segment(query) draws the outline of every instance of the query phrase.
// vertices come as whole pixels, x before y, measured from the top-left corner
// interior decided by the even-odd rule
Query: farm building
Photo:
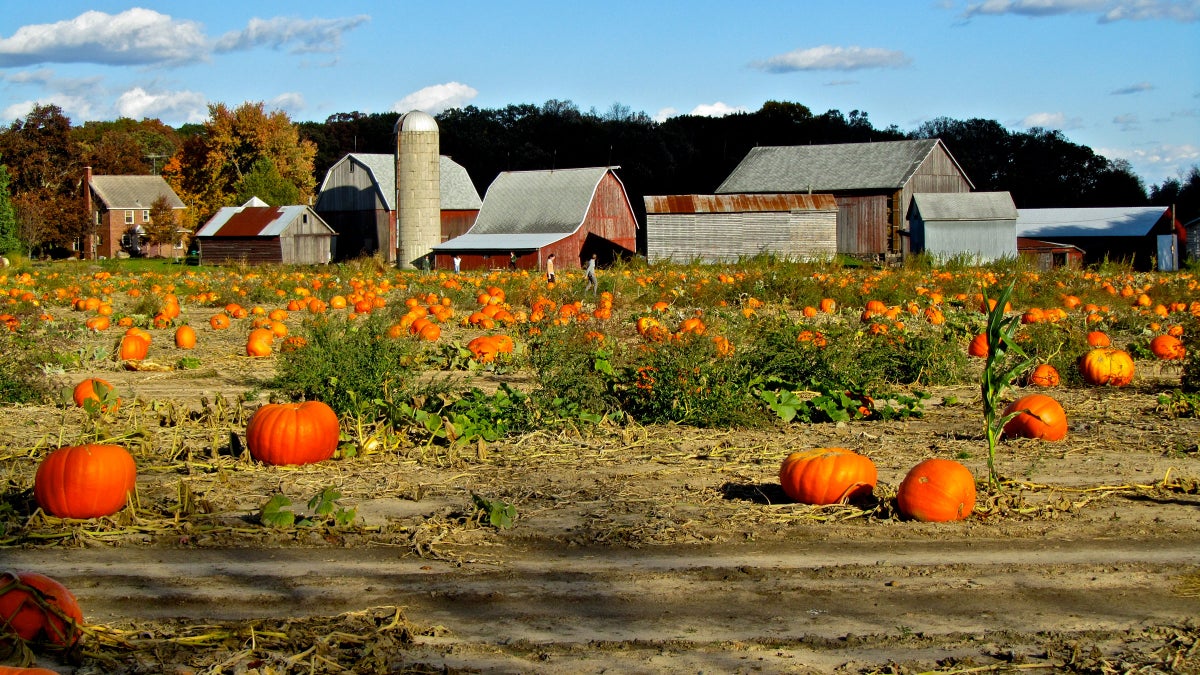
[[[453,255],[460,255],[462,270],[507,267],[511,254],[517,254],[517,268],[540,269],[549,255],[555,254],[559,270],[580,266],[595,253],[601,266],[617,258],[632,256],[636,249],[637,222],[623,184],[615,173],[616,166],[535,171],[503,172],[489,185],[475,223],[466,233],[434,247],[435,263],[438,268],[451,268]]]
[[[829,259],[836,253],[837,201],[830,194],[725,194],[719,195],[644,196],[647,218],[647,256],[650,261],[667,260],[677,262],[731,262],[761,254],[769,254],[792,260]]]
[[[1022,237],[1017,237],[1017,244],[1018,252],[1022,257],[1032,261],[1038,270],[1045,271],[1060,267],[1077,268],[1082,267],[1084,251],[1076,246],[1062,243]]]
[[[907,240],[901,234],[914,193],[963,193],[972,191],[972,183],[941,141],[937,139],[799,146],[767,146],[753,148],[717,189],[717,194],[766,193],[831,193],[838,202],[837,252],[864,258],[900,257],[906,251]]]
[[[1017,210],[1009,192],[982,192],[978,193],[914,193],[908,216],[909,252],[922,253],[940,261],[958,257],[968,258],[975,262],[989,262],[1003,258],[1017,258],[1016,222]]]
[[[1191,261],[1200,261],[1200,218],[1192,220],[1185,224],[1184,228],[1186,235],[1185,246],[1186,258]]]
[[[131,255],[175,258],[185,254],[191,232],[181,226],[186,206],[162,177],[154,175],[92,175],[90,167],[85,167],[85,208],[95,229],[90,241],[84,241],[83,253],[86,258],[113,258],[123,255]],[[151,245],[146,231],[151,224],[151,211],[156,200],[164,197],[172,210],[176,226],[176,242]]]
[[[389,262],[396,261],[397,233],[395,156],[387,154],[351,153],[346,155],[328,170],[318,192],[314,210],[338,233],[336,258],[343,259],[382,251]],[[481,206],[481,200],[465,168],[443,155],[440,159],[441,242],[465,233],[473,224]]]
[[[232,261],[251,263],[322,264],[330,261],[336,234],[311,207],[299,205],[272,207],[255,198],[240,207],[223,207],[196,232],[201,264],[208,264]]]
[[[1130,262],[1136,269],[1168,271],[1178,269],[1181,242],[1187,241],[1184,228],[1173,216],[1172,209],[1159,206],[1146,207],[1019,209],[1016,230],[1019,237],[1045,240],[1080,247],[1084,252],[1083,263],[1094,264],[1107,260]]]

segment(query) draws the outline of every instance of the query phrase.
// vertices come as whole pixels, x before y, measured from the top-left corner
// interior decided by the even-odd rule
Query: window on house
[[[134,210],[125,210],[125,224],[134,224]]]
[[[143,210],[142,213],[142,221],[145,222],[149,222],[150,220],[150,211],[148,210]]]
[[[308,216],[307,214],[303,214],[302,218],[302,222],[306,224],[308,223]]]

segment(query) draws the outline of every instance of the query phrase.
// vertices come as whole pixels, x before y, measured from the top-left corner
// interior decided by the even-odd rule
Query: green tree
[[[12,202],[10,190],[10,177],[7,165],[0,163],[0,255],[16,251],[21,247],[21,243],[17,236],[17,224],[15,212]]]
[[[159,195],[150,206],[150,222],[145,228],[148,241],[153,245],[175,244],[179,242],[179,228],[174,211],[168,198],[163,195]]]
[[[283,177],[269,159],[261,158],[250,171],[235,183],[236,203],[243,204],[252,198],[257,197],[272,206],[294,205],[299,203],[300,191],[295,185]]]

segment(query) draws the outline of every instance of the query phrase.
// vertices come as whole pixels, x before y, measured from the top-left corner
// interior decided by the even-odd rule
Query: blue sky
[[[485,1],[213,1],[11,0],[0,17],[0,123],[9,124],[38,103],[59,105],[75,124],[121,117],[158,118],[171,125],[204,121],[209,103],[264,102],[298,120],[322,120],[336,112],[439,111],[467,104],[487,108],[560,99],[603,113],[616,102],[659,119],[680,114],[718,115],[758,109],[767,99],[800,102],[816,112],[862,110],[876,127],[894,125],[907,132],[934,117],[995,119],[1014,132],[1036,126],[1053,129],[1111,159],[1126,159],[1149,186],[1200,165],[1200,0],[751,0],[734,4],[727,0]]]

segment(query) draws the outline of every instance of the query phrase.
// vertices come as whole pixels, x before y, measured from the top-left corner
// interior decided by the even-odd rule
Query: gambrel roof
[[[440,181],[440,209],[445,210],[479,210],[482,202],[466,169],[447,156],[441,154],[439,163]],[[395,211],[395,156],[391,154],[365,153],[349,153],[338,162],[353,161],[369,171],[384,203],[389,211]],[[332,172],[328,172],[320,189],[324,190]]]
[[[102,203],[107,210],[139,210],[150,209],[155,201],[161,196],[166,197],[172,209],[184,209],[186,206],[162,177],[155,175],[96,175],[91,177],[90,186],[98,201]]]
[[[938,138],[917,140],[797,146],[763,146],[753,148],[718,188],[715,193],[796,193],[891,189],[901,189],[933,151],[940,147],[967,181],[965,174]]]
[[[315,223],[332,234],[337,234],[310,206],[294,205],[277,207],[244,205],[235,207],[223,207],[207,222],[196,231],[195,237],[273,237],[281,235],[293,223],[305,216],[313,218]]]

